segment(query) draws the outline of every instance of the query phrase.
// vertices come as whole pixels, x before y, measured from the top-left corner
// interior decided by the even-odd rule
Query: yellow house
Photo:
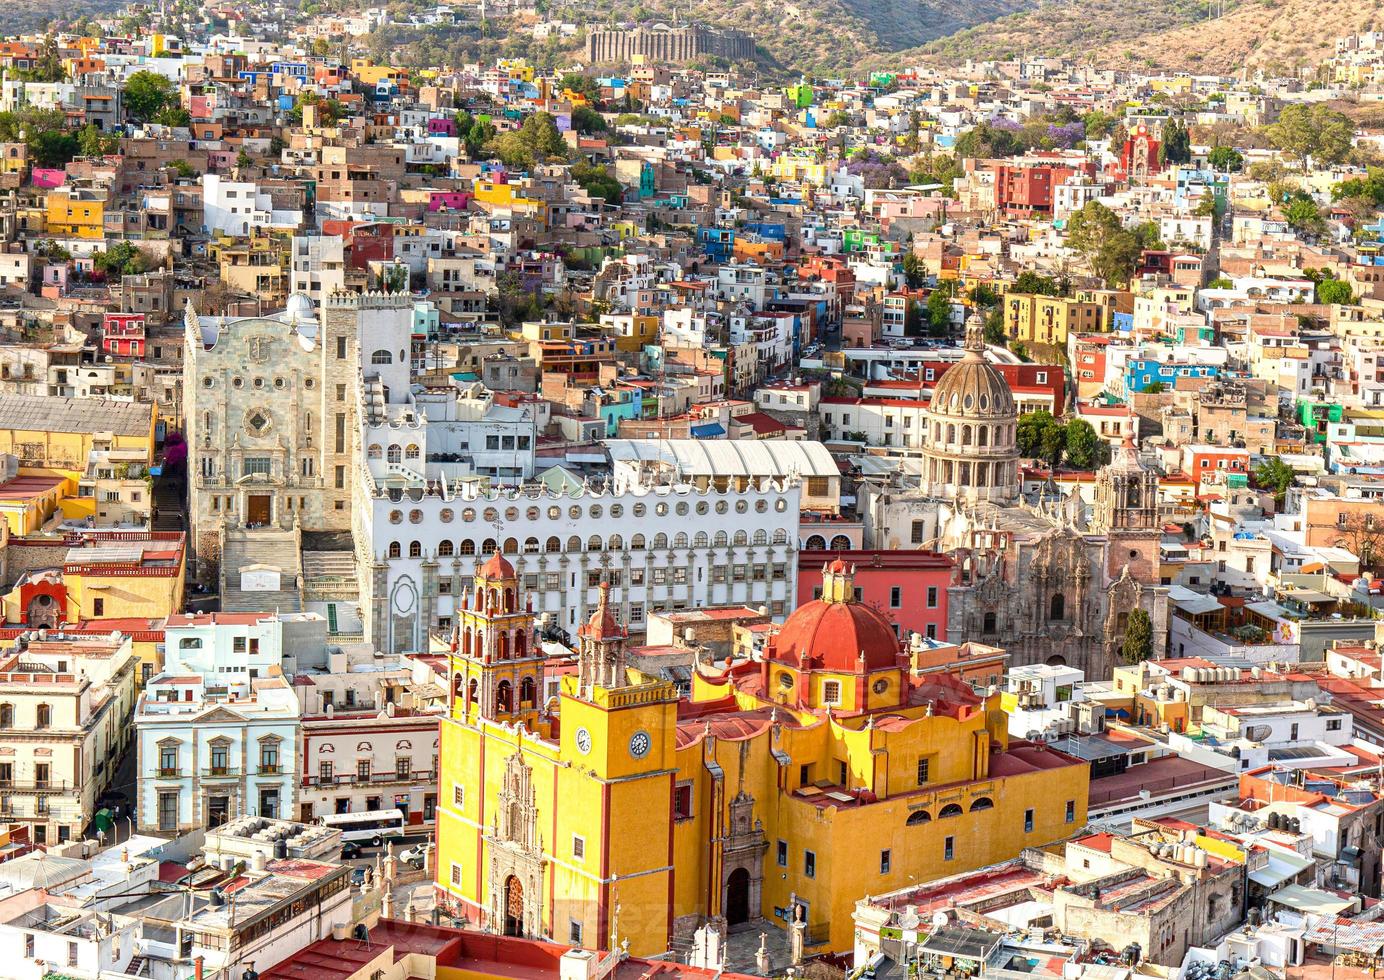
[[[1005,330],[1011,339],[1031,343],[1039,343],[1065,347],[1069,333],[1090,333],[1106,331],[1109,326],[1104,307],[1097,302],[1085,302],[1074,298],[1018,293],[1009,293],[1004,296]]]
[[[137,450],[146,466],[153,463],[157,407],[151,404],[91,398],[77,399],[53,396],[7,395],[0,395],[0,452],[18,456],[21,476],[56,470],[73,481],[71,492],[76,491],[76,482],[85,471],[92,450]]]
[[[183,609],[185,568],[185,533],[111,530],[90,532],[60,554],[60,564],[23,573],[3,600],[4,622],[41,628],[106,619],[161,620]]]
[[[660,333],[661,319],[657,316],[628,313],[630,314],[605,314],[600,317],[600,324],[614,337],[616,349],[629,352],[638,352],[646,345],[656,343]]]
[[[55,238],[74,238],[90,240],[104,239],[104,200],[89,191],[58,188],[48,191],[47,200],[46,231]]]
[[[998,695],[979,696],[949,675],[913,676],[890,623],[875,608],[854,600],[853,571],[839,560],[824,571],[822,597],[795,610],[767,647],[763,660],[732,668],[698,667],[690,698],[680,699],[672,685],[626,667],[625,631],[614,619],[604,585],[599,604],[579,633],[578,665],[552,699],[514,567],[496,554],[482,567],[457,619],[452,641],[449,714],[441,721],[437,885],[447,908],[495,932],[606,947],[626,939],[633,955],[660,954],[710,920],[724,920],[730,927],[800,919],[812,950],[849,950],[853,940],[851,909],[858,898],[990,865],[1074,834],[1086,821],[1089,767],[1075,758],[1010,738]]]
[[[35,533],[57,512],[68,489],[68,479],[59,475],[22,475],[0,484],[0,517],[13,535],[27,535]]]
[[[790,155],[784,155],[773,161],[769,169],[770,176],[784,180],[799,181],[818,186],[824,186],[827,178],[827,165],[809,157]]]

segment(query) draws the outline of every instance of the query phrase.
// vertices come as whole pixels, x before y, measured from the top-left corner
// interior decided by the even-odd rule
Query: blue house
[[[1128,392],[1146,392],[1153,384],[1160,384],[1167,388],[1173,387],[1178,380],[1184,378],[1216,378],[1220,373],[1220,368],[1212,365],[1200,365],[1165,363],[1149,358],[1130,360],[1125,367],[1125,387]]]
[[[698,231],[698,240],[708,258],[717,263],[726,263],[732,260],[735,237],[735,230],[726,228],[703,228]]]

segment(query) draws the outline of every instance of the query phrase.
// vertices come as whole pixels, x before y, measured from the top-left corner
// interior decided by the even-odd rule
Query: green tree
[[[1119,117],[1101,110],[1092,110],[1082,117],[1085,130],[1085,139],[1094,140],[1102,139],[1109,135],[1119,123]]]
[[[1244,161],[1243,155],[1231,147],[1221,146],[1215,146],[1208,155],[1208,164],[1215,170],[1225,172],[1237,172],[1242,169]]]
[[[1082,419],[1076,419],[1065,425],[1065,450],[1067,458],[1072,465],[1082,469],[1091,469],[1104,463],[1109,458],[1109,444],[1099,436],[1089,422]]]
[[[85,157],[99,157],[117,152],[119,148],[119,138],[105,134],[92,123],[88,123],[79,132],[77,136],[80,154]]]
[[[1030,458],[1041,458],[1049,461],[1055,466],[1065,450],[1065,436],[1062,425],[1047,410],[1040,410],[1019,416],[1016,431],[1016,442],[1021,455]]]
[[[93,253],[92,260],[95,267],[112,277],[137,274],[146,270],[147,264],[143,254],[133,242],[122,241],[114,244],[105,251]]]
[[[1256,466],[1253,472],[1255,482],[1260,488],[1272,491],[1277,502],[1282,503],[1288,490],[1295,482],[1296,474],[1292,467],[1276,456],[1270,456]]]
[[[1005,329],[1003,308],[998,305],[991,309],[985,320],[984,333],[985,342],[992,346],[1006,346],[1008,341]]]
[[[822,124],[824,128],[831,129],[842,127],[850,125],[850,115],[841,110],[835,110],[826,116]]]
[[[1091,271],[1113,287],[1127,282],[1137,264],[1143,245],[1138,235],[1124,228],[1113,211],[1096,201],[1090,201],[1069,219],[1067,227],[1067,245],[1084,257]]]
[[[1228,289],[1233,288],[1233,282],[1228,278],[1220,276],[1207,283],[1206,288],[1213,289]]]
[[[945,337],[951,328],[952,301],[948,290],[939,287],[929,294],[926,305],[928,326],[929,333],[935,337]]]
[[[1272,143],[1292,156],[1304,166],[1309,158],[1317,164],[1334,164],[1340,162],[1350,150],[1354,132],[1354,125],[1349,117],[1323,103],[1306,104],[1294,103],[1284,107],[1280,113],[1278,121],[1266,128],[1266,134]]]
[[[902,268],[908,288],[917,289],[922,286],[926,278],[926,273],[922,261],[911,249],[902,258]]]
[[[1217,203],[1214,195],[1208,188],[1203,194],[1197,206],[1194,210],[1195,215],[1201,217],[1215,217],[1217,210]]]
[[[571,167],[572,178],[590,195],[602,198],[612,205],[618,205],[623,199],[624,189],[619,180],[609,172],[604,164],[591,165],[581,161]]]
[[[563,75],[561,81],[562,88],[581,96],[594,103],[600,101],[600,85],[596,78],[580,73],[572,72]]]
[[[74,134],[57,130],[40,130],[29,135],[28,148],[32,162],[42,168],[61,168],[73,160],[80,152],[79,140]]]
[[[1062,296],[1065,292],[1064,284],[1055,278],[1042,275],[1033,271],[1023,271],[1017,277],[1011,291],[1023,294],[1054,296]]]
[[[606,131],[608,127],[604,118],[596,111],[586,106],[578,106],[572,111],[571,118],[572,126],[580,133],[588,135]]]
[[[1326,224],[1319,207],[1310,197],[1303,193],[1293,197],[1283,210],[1285,220],[1295,231],[1309,237],[1319,236],[1326,230]]]
[[[1335,278],[1324,279],[1315,285],[1316,301],[1325,304],[1351,304],[1355,302],[1355,297],[1349,283]]]
[[[1136,664],[1149,660],[1153,655],[1153,635],[1151,618],[1143,608],[1135,608],[1129,613],[1121,650],[1121,660],[1127,664]]]
[[[979,307],[989,308],[997,306],[1002,298],[999,292],[990,283],[980,282],[970,292],[970,298],[972,303]]]
[[[162,75],[146,70],[142,70],[133,73],[126,82],[123,91],[123,104],[127,113],[138,122],[154,121],[164,110],[177,105],[178,99],[177,89],[169,79]]]
[[[1161,163],[1170,164],[1187,163],[1191,158],[1190,135],[1185,125],[1179,120],[1169,120],[1162,128],[1162,138],[1159,149],[1159,159]]]

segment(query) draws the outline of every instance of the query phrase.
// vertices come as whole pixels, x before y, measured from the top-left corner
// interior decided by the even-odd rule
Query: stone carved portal
[[[761,822],[753,817],[754,798],[741,789],[729,804],[729,832],[724,845],[723,913],[728,928],[762,921],[761,911],[764,856],[768,846]]]
[[[531,768],[517,751],[508,759],[491,829],[484,837],[490,861],[487,892],[489,897],[488,926],[491,931],[513,936],[536,938],[542,936],[542,915],[541,903],[544,863],[541,838],[537,832],[537,818]]]

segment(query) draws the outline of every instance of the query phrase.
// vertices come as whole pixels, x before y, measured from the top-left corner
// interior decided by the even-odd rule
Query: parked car
[[[430,844],[421,843],[405,849],[398,854],[399,861],[418,870],[425,868]]]
[[[357,866],[352,868],[350,879],[353,886],[359,886],[363,884],[366,878],[367,868],[362,866]]]
[[[357,858],[361,856],[362,852],[362,847],[358,842],[350,841],[344,841],[341,846],[340,855],[340,859],[347,860]]]

